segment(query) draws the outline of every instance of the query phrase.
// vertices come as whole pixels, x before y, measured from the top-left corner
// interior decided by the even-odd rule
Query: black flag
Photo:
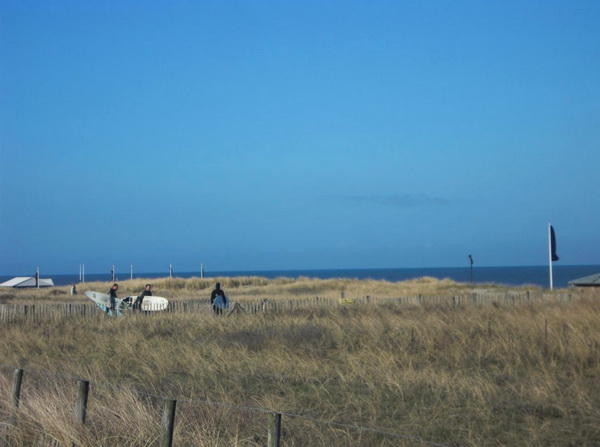
[[[551,260],[554,261],[558,261],[559,259],[558,255],[556,253],[556,239],[554,230],[551,224],[550,227],[550,240],[551,256]]]

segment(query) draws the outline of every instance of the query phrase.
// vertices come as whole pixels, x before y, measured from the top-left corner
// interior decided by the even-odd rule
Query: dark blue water
[[[269,278],[286,277],[292,278],[307,277],[326,279],[339,278],[374,279],[378,280],[399,281],[424,277],[431,277],[439,279],[447,278],[460,282],[470,283],[471,270],[467,267],[460,268],[400,268],[378,269],[300,270],[248,271],[205,272],[205,278],[218,277],[257,276]],[[473,267],[473,283],[492,283],[516,286],[527,284],[536,285],[543,288],[549,288],[549,266],[528,266],[524,267]],[[553,279],[555,288],[569,287],[569,281],[594,274],[600,273],[600,265],[581,265],[565,266],[553,265]],[[72,275],[42,275],[43,278],[52,278],[55,285],[61,286],[79,283],[79,274]],[[85,274],[85,282],[101,281],[108,282],[112,281],[111,274]],[[168,276],[167,272],[134,274],[134,278],[162,278]],[[189,272],[181,273],[177,272],[173,276],[183,278],[198,277],[200,272]],[[131,276],[127,273],[117,276],[117,280],[129,280]],[[14,276],[0,276],[0,282],[10,279]]]

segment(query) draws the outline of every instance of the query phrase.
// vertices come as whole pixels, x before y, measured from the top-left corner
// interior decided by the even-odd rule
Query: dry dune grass
[[[550,298],[540,302],[486,305],[408,304],[390,300],[374,305],[318,307],[216,317],[209,313],[169,314],[89,321],[75,319],[0,328],[0,351],[4,353],[1,383],[3,421],[9,413],[10,366],[25,367],[24,394],[17,424],[9,428],[14,445],[28,445],[55,440],[66,446],[74,439],[81,446],[109,445],[120,446],[157,445],[162,397],[179,399],[175,445],[214,446],[261,446],[266,444],[267,411],[283,412],[284,446],[405,446],[422,445],[415,438],[450,446],[600,446],[600,297],[572,296],[567,300]],[[426,279],[407,284],[344,281],[272,280],[263,284],[240,277],[237,283],[222,281],[224,287],[241,300],[255,297],[338,296],[341,289],[349,296],[398,296],[418,293],[449,294],[471,289],[461,284]],[[76,390],[75,376],[92,380],[88,423],[84,429],[73,423],[72,405]],[[188,286],[185,280],[179,289],[166,289],[165,283],[154,280],[155,287],[176,296]],[[210,291],[214,279],[202,290],[196,283],[191,291]],[[331,421],[377,430],[351,429]],[[141,290],[144,280],[130,288]]]
[[[318,296],[325,298],[339,298],[342,291],[349,298],[369,296],[382,297],[397,297],[415,295],[450,295],[484,290],[491,291],[506,291],[507,287],[492,284],[472,286],[447,279],[439,280],[435,278],[425,277],[397,282],[374,280],[344,279],[286,278],[267,279],[260,277],[239,277],[195,278],[169,278],[149,279],[141,278],[119,282],[119,296],[137,295],[143,290],[146,283],[152,283],[155,295],[162,296],[175,300],[186,299],[208,298],[216,282],[220,282],[223,288],[232,299],[242,301],[255,298],[288,299],[306,298]],[[89,290],[107,292],[112,284],[105,282],[91,282],[78,285],[79,294],[73,297],[69,293],[70,287],[57,287],[45,289],[0,289],[0,303],[16,302],[25,303],[44,302],[87,301],[82,292]],[[540,290],[533,286],[519,288],[519,290]]]

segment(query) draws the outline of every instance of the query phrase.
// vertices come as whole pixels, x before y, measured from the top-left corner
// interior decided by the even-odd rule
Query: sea
[[[251,276],[256,276],[272,279],[280,277],[295,278],[303,277],[324,279],[341,278],[384,280],[395,282],[424,277],[431,277],[439,279],[447,278],[458,282],[479,284],[492,283],[512,286],[531,285],[549,289],[550,284],[550,277],[549,266],[484,267],[475,267],[466,267],[410,268],[329,269],[315,270],[213,271],[204,271],[204,278]],[[569,287],[569,281],[600,273],[600,265],[553,265],[553,288],[564,288]],[[42,278],[51,278],[56,286],[61,286],[76,284],[80,282],[79,274],[41,274]],[[112,282],[112,274],[91,274],[85,273],[85,282]],[[134,273],[133,278],[162,278],[170,276],[168,272],[156,272],[152,273]],[[200,277],[200,272],[173,272],[171,276],[182,278]],[[130,272],[115,275],[117,282],[131,279]],[[0,275],[0,283],[21,275],[6,276]],[[30,272],[21,276],[31,276]]]

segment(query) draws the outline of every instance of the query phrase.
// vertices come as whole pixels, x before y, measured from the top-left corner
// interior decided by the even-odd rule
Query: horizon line
[[[325,271],[353,271],[376,270],[417,270],[440,269],[471,269],[469,264],[464,266],[448,266],[426,267],[362,267],[340,268],[300,268],[278,269],[265,269],[253,270],[249,269],[225,270],[203,270],[204,276],[208,273],[249,273],[272,272],[302,272]],[[541,264],[535,265],[485,265],[473,266],[474,269],[481,268],[527,268],[540,267],[547,268],[547,265]],[[554,267],[570,267],[593,266],[600,266],[600,263],[596,264],[565,264],[557,265]],[[162,271],[146,272],[134,273],[134,277],[140,278],[145,274],[149,274],[154,275],[163,273]],[[74,273],[43,273],[43,275],[76,276],[80,274],[76,272]],[[85,275],[110,275],[112,272],[86,272]],[[200,270],[183,271],[183,270],[177,273],[184,274],[192,274],[196,273],[200,276]],[[8,276],[27,277],[32,275],[10,274],[1,273],[0,276],[4,277]],[[130,273],[124,270],[118,274],[125,274],[130,275]],[[164,271],[165,277],[169,277],[169,270]],[[174,271],[173,277],[178,277]]]

